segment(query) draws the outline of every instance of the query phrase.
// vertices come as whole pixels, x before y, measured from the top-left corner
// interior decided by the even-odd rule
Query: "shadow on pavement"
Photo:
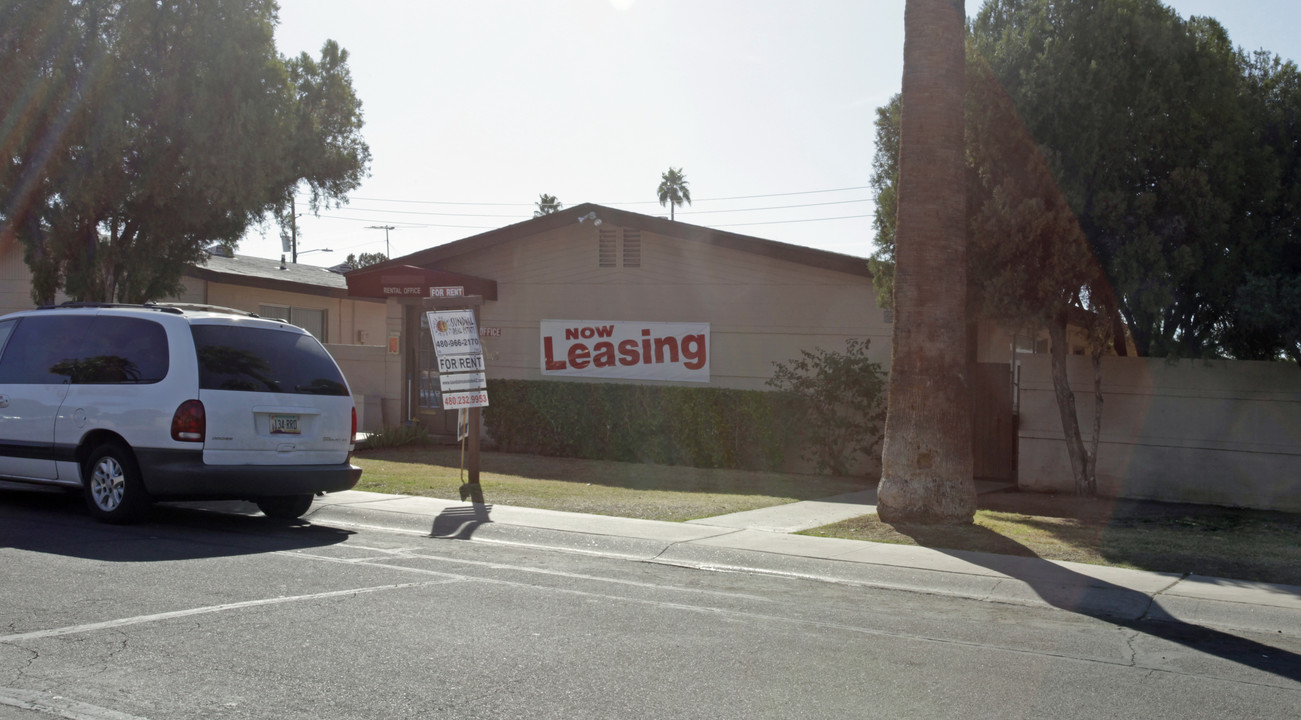
[[[1296,653],[1207,627],[1175,619],[1163,611],[1158,600],[1144,593],[1082,574],[1040,558],[1028,547],[985,529],[990,536],[984,546],[996,548],[988,552],[962,552],[933,547],[938,551],[1022,581],[1046,602],[1060,609],[1113,623],[1138,632],[1287,679],[1301,682],[1301,656]],[[923,529],[901,524],[893,526],[898,532],[911,536],[925,534]],[[1168,619],[1147,619],[1155,610]]]
[[[79,494],[60,492],[14,490],[4,487],[0,495],[0,546],[19,550],[110,562],[155,562],[248,555],[323,547],[344,542],[353,532],[299,521],[279,521],[265,517],[204,511],[168,505],[154,506],[145,522],[132,525],[111,525],[98,522],[90,517]]]
[[[470,539],[475,531],[481,526],[492,521],[490,517],[492,506],[485,503],[480,483],[464,483],[460,490],[461,499],[472,504],[468,506],[446,508],[435,517],[431,533],[432,537],[452,539]]]

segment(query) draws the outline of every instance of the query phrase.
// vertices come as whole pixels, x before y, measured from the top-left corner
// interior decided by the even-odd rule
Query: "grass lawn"
[[[871,487],[865,478],[830,477],[585,460],[505,453],[483,452],[481,458],[480,482],[486,503],[658,520],[683,521],[851,492]],[[434,447],[403,447],[390,449],[362,451],[354,455],[353,462],[364,469],[358,490],[460,500],[460,455],[457,449]]]
[[[1193,505],[1077,498],[1068,496],[1013,492],[982,495],[975,525],[962,528],[888,525],[872,514],[808,531],[803,534],[1028,556],[1157,571],[1195,574],[1245,580],[1301,585],[1301,515]],[[481,461],[481,486],[486,503],[669,521],[681,521],[836,495],[871,487],[867,479],[649,465],[485,452]],[[404,447],[358,452],[353,461],[364,469],[358,490],[461,500],[460,456],[456,448]]]
[[[803,534],[1028,556],[1164,572],[1189,573],[1242,580],[1301,585],[1301,515],[1197,505],[1081,498],[1071,496],[1013,492],[982,495],[974,525],[959,528],[885,524],[874,514],[811,530]]]

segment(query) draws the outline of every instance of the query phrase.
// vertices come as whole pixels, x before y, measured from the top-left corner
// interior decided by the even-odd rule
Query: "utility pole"
[[[391,225],[382,225],[378,226],[368,226],[364,229],[370,229],[385,230],[385,236],[386,248],[385,257],[387,259],[391,259],[391,253],[389,247],[389,231],[397,229],[396,227]]]
[[[298,253],[296,239],[296,202],[294,196],[291,194],[291,240],[292,262],[296,265]]]

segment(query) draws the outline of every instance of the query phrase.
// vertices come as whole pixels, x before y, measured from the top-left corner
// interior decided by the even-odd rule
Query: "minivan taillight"
[[[184,402],[177,408],[173,416],[171,427],[171,437],[175,440],[183,442],[204,442],[206,430],[206,418],[203,403],[196,399],[192,399]]]
[[[351,426],[351,430],[350,441],[355,442],[357,431],[357,415],[355,405],[352,409]]]

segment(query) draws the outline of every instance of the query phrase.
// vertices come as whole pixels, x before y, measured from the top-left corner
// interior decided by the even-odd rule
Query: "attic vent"
[[[613,268],[617,267],[617,229],[598,229],[598,266],[601,268]]]
[[[640,237],[640,231],[628,230],[623,230],[623,267],[628,268],[633,268],[640,267],[641,252]]]

